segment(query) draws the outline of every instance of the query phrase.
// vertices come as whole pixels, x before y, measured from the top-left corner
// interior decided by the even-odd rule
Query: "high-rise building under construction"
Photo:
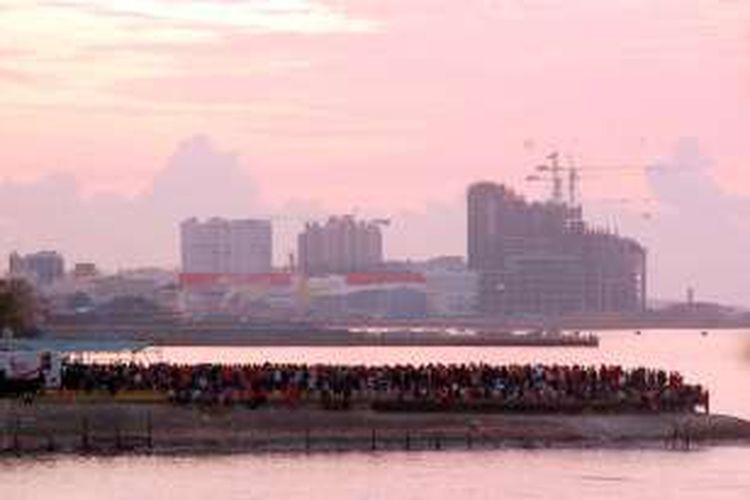
[[[480,274],[479,310],[486,315],[533,316],[551,317],[567,314],[609,312],[636,312],[645,308],[646,292],[646,251],[637,241],[604,231],[590,229],[582,219],[580,207],[557,200],[546,202],[529,202],[503,185],[482,182],[471,185],[468,191],[468,266]]]

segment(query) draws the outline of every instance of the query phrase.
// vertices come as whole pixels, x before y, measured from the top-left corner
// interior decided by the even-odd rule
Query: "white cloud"
[[[353,18],[322,3],[311,0],[228,1],[200,0],[171,1],[167,0],[110,0],[105,2],[93,0],[65,0],[39,2],[35,10],[38,16],[40,10],[71,10],[79,16],[94,16],[100,18],[108,18],[110,22],[138,22],[147,23],[155,21],[171,26],[191,26],[198,29],[218,29],[235,28],[260,33],[328,33],[365,32],[375,29],[375,22],[363,19]]]
[[[649,207],[609,207],[595,203],[586,208],[601,220],[603,214],[609,213],[608,220],[617,220],[620,233],[635,236],[645,244],[649,251],[650,293],[657,298],[682,298],[688,287],[695,287],[699,300],[714,300],[743,305],[750,305],[750,283],[746,278],[750,250],[750,199],[731,195],[723,190],[712,176],[712,159],[702,150],[697,139],[683,139],[674,148],[673,152],[647,171],[647,179],[654,204]],[[648,217],[644,217],[644,210],[648,211]]]
[[[90,198],[84,196],[75,177],[63,173],[53,174],[29,183],[0,183],[0,213],[14,214],[4,221],[0,235],[0,251],[6,254],[14,249],[29,251],[41,248],[58,248],[72,260],[93,260],[109,269],[151,264],[173,266],[177,264],[177,224],[188,216],[252,216],[258,213],[258,191],[253,180],[240,165],[236,156],[219,150],[206,138],[198,136],[181,143],[147,192],[133,198],[112,194],[100,194]]]
[[[138,106],[136,101],[112,94],[111,90],[118,82],[144,78],[182,76],[186,73],[213,76],[215,68],[193,67],[196,55],[183,52],[195,47],[227,46],[227,37],[286,36],[356,35],[377,30],[377,23],[368,19],[350,16],[347,12],[313,0],[247,1],[185,0],[64,0],[36,1],[21,0],[5,4],[0,24],[2,58],[0,70],[0,104],[27,107],[62,105],[76,107],[83,103],[91,107]],[[223,73],[244,74],[304,67],[306,60],[269,60],[260,53],[254,54],[230,50],[231,60],[220,62]],[[19,81],[41,84],[19,86]],[[171,50],[150,50],[154,47],[167,47]],[[134,50],[120,50],[129,46]]]

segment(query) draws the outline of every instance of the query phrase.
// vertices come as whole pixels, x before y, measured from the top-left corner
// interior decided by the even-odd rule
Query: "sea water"
[[[723,446],[679,451],[656,449],[561,449],[405,452],[281,454],[178,457],[127,456],[90,458],[71,456],[0,458],[0,499],[46,498],[80,500],[109,498],[135,500],[158,498],[231,500],[236,499],[432,498],[437,499],[519,498],[750,499],[750,447]],[[444,347],[257,348],[177,347],[154,349],[142,354],[146,359],[181,362],[317,362],[363,364],[491,362],[495,363],[529,362],[598,364],[605,363],[663,368],[683,372],[687,381],[704,383],[710,390],[712,411],[750,418],[750,331],[713,331],[704,337],[698,330],[650,331],[637,335],[632,332],[603,332],[599,348],[506,348]]]

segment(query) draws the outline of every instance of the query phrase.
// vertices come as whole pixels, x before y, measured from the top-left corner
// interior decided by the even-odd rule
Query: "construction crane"
[[[566,205],[573,211],[580,211],[578,196],[579,184],[583,173],[583,177],[588,178],[601,174],[607,175],[611,174],[622,175],[634,174],[641,175],[656,167],[629,165],[594,165],[576,166],[571,156],[568,156],[568,167],[560,165],[560,154],[555,151],[546,156],[548,163],[536,166],[534,172],[526,177],[526,181],[533,182],[549,182],[551,186],[550,201],[555,204]],[[632,199],[628,198],[621,198],[616,201],[622,203],[636,201],[646,201],[645,198]],[[564,174],[567,174],[567,201],[563,197]],[[646,212],[643,219],[650,219],[652,214]]]
[[[560,156],[558,152],[553,152],[546,157],[549,162],[535,167],[534,173],[526,176],[526,181],[532,182],[541,181],[551,182],[550,202],[561,204],[566,203],[571,206],[577,205],[578,199],[578,186],[582,176],[588,178],[593,175],[615,173],[619,175],[635,174],[641,175],[656,167],[629,165],[611,165],[607,166],[595,165],[576,166],[571,156],[568,156],[568,167],[560,166]],[[563,199],[563,175],[567,173],[568,200]]]
[[[544,164],[538,165],[535,169],[536,173],[528,175],[526,178],[527,181],[540,181],[547,180],[551,182],[552,186],[551,201],[556,204],[563,204],[563,181],[562,174],[565,169],[559,165],[559,153],[555,151],[548,155],[545,159],[549,160],[549,164]]]

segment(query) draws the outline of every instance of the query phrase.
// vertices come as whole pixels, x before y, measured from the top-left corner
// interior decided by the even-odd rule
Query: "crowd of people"
[[[642,368],[629,369],[607,365],[597,366],[524,364],[495,366],[486,364],[444,364],[369,366],[282,364],[271,363],[239,365],[217,364],[182,365],[165,363],[145,364],[85,364],[73,362],[63,365],[62,388],[68,391],[106,391],[113,395],[129,391],[154,391],[179,404],[233,405],[240,404],[255,407],[269,403],[290,405],[319,404],[326,408],[346,409],[356,406],[367,406],[389,410],[437,410],[464,409],[534,411],[694,411],[700,408],[708,412],[708,393],[699,385],[686,384],[679,373]]]

